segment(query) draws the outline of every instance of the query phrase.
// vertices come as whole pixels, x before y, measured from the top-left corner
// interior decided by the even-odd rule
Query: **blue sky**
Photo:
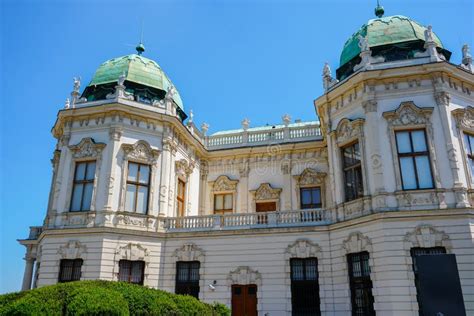
[[[182,96],[186,110],[194,109],[196,124],[210,123],[210,132],[226,129],[239,128],[241,119],[248,117],[252,126],[281,122],[281,116],[287,112],[295,119],[312,120],[316,118],[312,101],[322,93],[321,68],[327,60],[334,71],[338,66],[339,54],[346,39],[369,19],[373,18],[376,0],[261,0],[129,1],[44,1],[0,0],[1,61],[0,82],[0,215],[0,293],[20,289],[24,266],[24,250],[15,239],[27,237],[29,226],[42,224],[45,214],[51,175],[51,157],[56,143],[50,132],[59,111],[72,89],[72,76],[82,76],[84,86],[90,80],[96,68],[105,60],[131,53],[139,40],[142,21],[144,30],[145,56],[158,62],[172,80]],[[425,25],[431,24],[446,48],[453,52],[452,61],[459,64],[462,44],[473,44],[473,0],[382,0],[386,15],[404,14]]]

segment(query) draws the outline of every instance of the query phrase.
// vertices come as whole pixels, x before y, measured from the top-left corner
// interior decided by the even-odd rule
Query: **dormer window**
[[[403,190],[426,189],[430,189],[434,187],[430,163],[430,159],[427,144],[425,129],[421,129],[417,130],[413,130],[395,131],[398,156],[402,181]]]
[[[129,162],[128,166],[127,185],[125,203],[125,210],[131,212],[146,214],[148,210],[148,197],[149,193],[150,173],[150,167],[149,165],[131,162]]]

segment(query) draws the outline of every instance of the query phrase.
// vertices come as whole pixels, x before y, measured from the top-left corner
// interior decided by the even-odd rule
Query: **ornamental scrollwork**
[[[344,117],[338,124],[336,130],[336,140],[338,144],[346,143],[361,136],[363,133],[363,125],[365,120],[360,118],[355,120],[350,120]]]
[[[115,253],[119,259],[134,261],[148,261],[149,254],[149,250],[143,247],[142,245],[133,243],[130,243],[126,245],[121,247],[117,248]]]
[[[279,199],[282,189],[280,188],[272,188],[270,184],[268,183],[262,183],[257,190],[254,190],[250,192],[255,196],[255,200],[275,200]]]
[[[213,186],[213,190],[214,192],[231,191],[235,191],[237,186],[238,180],[232,180],[228,177],[224,175],[221,175],[214,181]]]
[[[348,238],[343,241],[342,246],[345,251],[347,254],[351,253],[355,253],[365,251],[371,252],[372,248],[372,244],[369,238],[361,233],[359,232],[352,232],[348,237]]]
[[[298,239],[293,243],[288,246],[285,251],[286,258],[301,258],[320,257],[321,249],[319,245],[310,241],[306,239]]]
[[[255,284],[259,286],[261,283],[262,278],[260,273],[256,270],[254,270],[247,266],[241,266],[236,269],[237,270],[231,271],[228,275],[227,279],[229,285],[236,284],[244,285]]]
[[[324,180],[326,176],[326,173],[319,172],[314,169],[310,168],[306,168],[300,175],[296,176],[295,177],[297,181],[297,182],[300,186],[315,185],[320,185],[324,183]]]
[[[192,243],[188,243],[190,244],[185,244],[173,252],[173,257],[175,257],[177,261],[201,261],[201,263],[204,259],[205,254],[203,250],[194,244]]]
[[[474,132],[474,107],[469,106],[463,109],[457,109],[453,111],[452,112],[452,116],[453,115],[456,121],[457,127],[468,131]]]
[[[423,224],[418,226],[412,231],[406,234],[404,240],[408,249],[413,247],[418,248],[418,247],[425,248],[440,247],[444,247],[449,250],[451,247],[451,241],[448,235],[443,231],[438,230],[432,226],[427,224]]]
[[[185,159],[181,159],[175,162],[175,169],[177,174],[185,177],[189,175],[193,172],[195,166],[194,162],[189,162]]]
[[[143,140],[139,140],[134,144],[123,144],[122,147],[124,153],[127,160],[135,160],[149,164],[155,164],[158,158],[160,151],[151,147],[148,142]]]
[[[105,143],[96,143],[92,138],[88,137],[82,139],[77,145],[73,145],[69,146],[72,154],[75,159],[88,158],[95,158],[99,157],[103,150],[106,145]]]
[[[70,240],[64,245],[59,247],[58,252],[58,253],[62,259],[74,259],[81,258],[87,251],[87,249],[85,245],[76,240]]]
[[[383,113],[383,116],[391,126],[399,126],[416,125],[427,124],[430,122],[430,118],[433,111],[433,107],[427,107],[421,108],[415,105],[411,100],[407,102],[402,102],[396,110]]]

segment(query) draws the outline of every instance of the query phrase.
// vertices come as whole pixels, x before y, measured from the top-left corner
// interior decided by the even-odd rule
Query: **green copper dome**
[[[162,99],[172,84],[170,80],[157,63],[152,60],[136,54],[132,54],[108,60],[99,66],[85,92],[88,99],[91,95],[95,100],[98,93],[94,93],[97,86],[112,88],[123,73],[125,76],[125,85],[128,91],[132,92],[148,90],[148,95]],[[177,91],[173,97],[174,102],[183,110],[184,108],[180,95]]]
[[[427,29],[418,23],[404,16],[398,15],[393,16],[383,17],[369,20],[367,24],[365,24],[345,42],[340,58],[340,67],[360,54],[358,35],[365,37],[367,36],[368,43],[370,48],[380,46],[420,40],[425,41],[424,31]],[[434,33],[434,39],[439,48],[444,48],[439,38]]]

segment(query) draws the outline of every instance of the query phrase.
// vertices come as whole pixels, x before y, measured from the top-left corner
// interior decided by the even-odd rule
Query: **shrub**
[[[211,305],[203,303],[193,297],[173,294],[160,290],[152,289],[122,282],[96,281],[80,281],[68,283],[52,285],[30,291],[0,295],[0,315],[16,316],[31,315],[40,316],[101,315],[120,316],[124,315],[163,316],[230,316],[230,311],[225,305],[217,303]]]
[[[66,306],[66,315],[73,315],[77,316],[88,315],[94,316],[98,315],[121,316],[129,315],[129,308],[127,302],[119,292],[100,287],[83,286],[85,287],[78,287],[69,293]]]

